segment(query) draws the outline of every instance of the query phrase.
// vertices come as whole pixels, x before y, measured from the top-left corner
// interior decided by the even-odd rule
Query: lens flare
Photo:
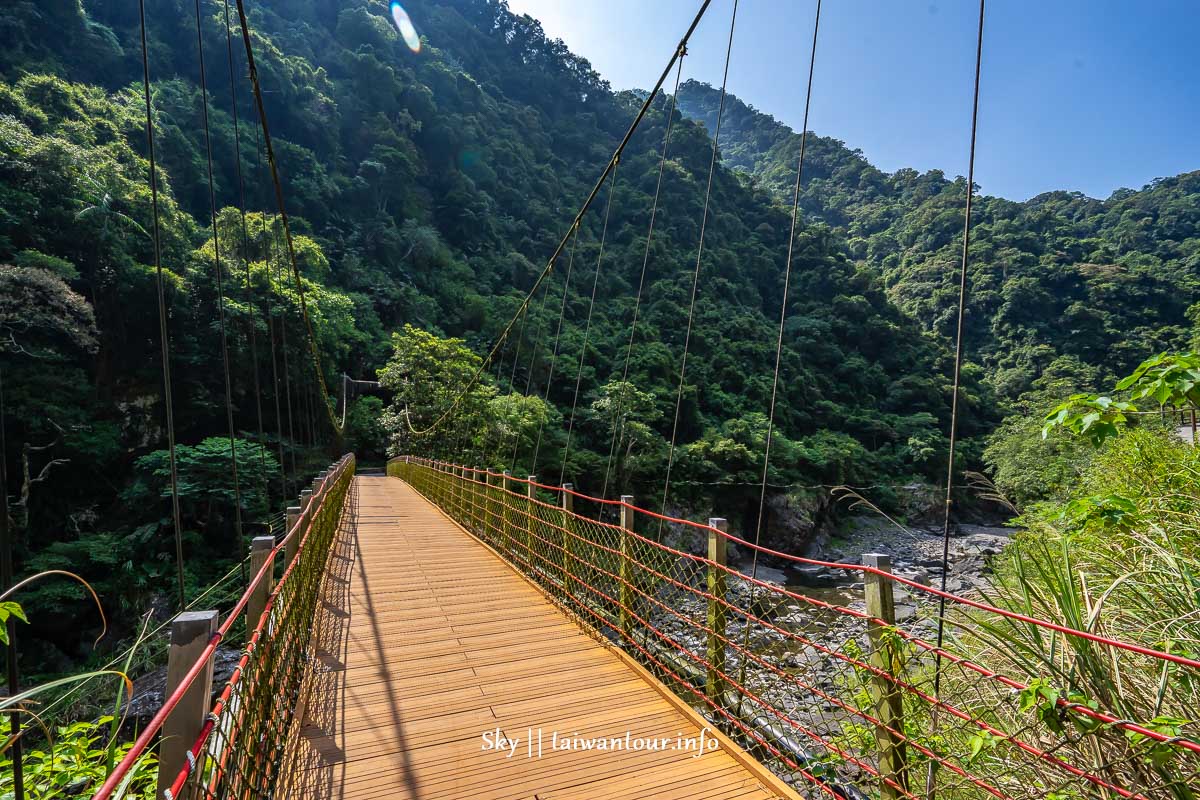
[[[405,43],[413,53],[420,53],[421,44],[419,35],[409,16],[398,1],[394,0],[390,5],[392,17]]]

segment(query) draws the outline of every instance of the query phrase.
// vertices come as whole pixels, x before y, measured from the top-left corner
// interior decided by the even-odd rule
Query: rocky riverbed
[[[725,708],[749,723],[769,725],[774,718],[776,733],[783,735],[796,756],[819,760],[829,755],[821,741],[846,734],[849,726],[863,725],[865,720],[851,709],[861,707],[865,676],[850,663],[868,650],[867,623],[853,612],[866,613],[861,572],[762,560],[754,571],[758,579],[774,586],[764,587],[731,576],[727,596],[735,609],[749,609],[760,621],[752,620],[747,636],[745,617],[732,610],[728,611],[726,673],[740,678],[748,692],[762,701],[733,697],[738,710]],[[804,555],[815,560],[859,565],[865,552],[890,555],[894,573],[919,584],[941,586],[943,540],[941,530],[921,527],[904,528],[864,517],[843,526],[837,537],[820,536]],[[674,611],[659,610],[650,614],[655,628],[692,656],[678,655],[670,661],[674,672],[695,685],[703,685],[702,660],[707,658],[707,600],[690,592],[677,591],[663,601]],[[957,595],[976,596],[989,585],[989,558],[1000,553],[1010,540],[1013,529],[975,525],[957,526],[950,540],[946,588]],[[937,599],[910,587],[896,586],[895,595],[898,626],[907,633],[932,642],[937,632]],[[853,765],[840,762],[836,773],[850,786],[862,777]],[[735,549],[729,556],[732,567],[748,574],[750,558]],[[744,641],[751,653],[744,671],[737,650]],[[792,724],[779,724],[764,705],[783,713]],[[674,543],[693,553],[700,549],[697,541],[689,547],[686,535]],[[659,638],[655,643],[665,660],[672,646]],[[699,573],[692,573],[696,588],[703,591]],[[862,754],[871,761],[874,752]]]
[[[886,521],[866,518],[851,519],[839,536],[820,536],[804,555],[812,559],[846,563],[861,563],[861,555],[867,553],[883,553],[890,556],[894,573],[917,582],[940,587],[942,573],[943,539],[942,530],[922,527],[901,528]],[[988,558],[1002,552],[1014,532],[1012,528],[966,524],[955,526],[950,537],[946,589],[955,594],[973,594],[987,586],[989,573]],[[807,580],[824,576],[815,568],[787,577],[784,582],[804,585]]]
[[[161,666],[136,679],[131,697],[126,702],[126,725],[136,729],[148,723],[163,705],[167,680],[167,666]],[[213,673],[212,690],[213,696],[220,693],[231,676],[241,656],[241,652],[235,648],[222,646],[217,648],[213,658]]]

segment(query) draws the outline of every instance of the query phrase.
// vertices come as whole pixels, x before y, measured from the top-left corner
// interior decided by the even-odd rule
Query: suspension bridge
[[[1200,742],[1163,727],[1148,707],[1118,718],[1094,698],[1056,692],[1019,674],[1020,657],[995,636],[997,626],[1059,640],[1064,663],[1089,655],[1113,661],[1124,675],[1195,680],[1200,662],[1185,655],[1142,647],[950,594],[891,573],[886,555],[865,554],[861,564],[819,562],[766,550],[729,532],[726,521],[665,518],[625,497],[611,501],[500,472],[410,457],[393,459],[384,475],[357,475],[349,454],[320,475],[290,511],[287,535],[254,541],[249,588],[222,621],[215,612],[183,613],[173,621],[167,698],[95,798],[114,798],[143,753],[159,743],[159,797],[430,798],[901,798],[1188,797],[1200,775]],[[728,565],[732,549],[858,576],[862,601],[831,602],[764,581]],[[213,653],[242,630],[242,658],[213,700]],[[900,592],[918,609],[907,616],[896,613]],[[939,618],[954,632],[933,642]]]
[[[149,753],[157,750],[157,798],[853,798],[1189,798],[1200,781],[1200,745],[1188,725],[1153,705],[1135,707],[1060,687],[1028,671],[1030,653],[1051,652],[1046,674],[1075,676],[1088,662],[1103,661],[1123,676],[1200,685],[1200,661],[1187,648],[1140,646],[966,597],[893,574],[886,554],[864,554],[859,563],[828,563],[771,550],[759,545],[798,209],[793,201],[756,528],[739,533],[718,517],[703,523],[667,515],[696,292],[701,280],[709,193],[705,196],[670,448],[658,512],[628,494],[609,498],[610,472],[594,496],[565,481],[593,308],[588,309],[559,481],[514,476],[499,451],[471,449],[461,431],[472,388],[510,357],[513,392],[529,306],[565,256],[570,267],[582,220],[607,186],[606,221],[622,153],[674,69],[676,89],[690,37],[710,6],[705,1],[540,275],[475,372],[427,424],[408,419],[415,451],[388,462],[386,475],[358,474],[352,453],[335,460],[288,508],[284,533],[252,540],[246,590],[228,612],[188,610],[172,620],[165,701],[93,798],[120,798]],[[243,2],[236,0],[237,15],[284,247],[303,309],[304,300]],[[759,559],[836,571],[856,587],[850,595],[823,599],[758,578]],[[974,161],[972,122],[945,527],[949,537]],[[312,354],[311,394],[340,434],[308,314],[303,330]],[[166,430],[174,454],[170,360],[158,262]],[[143,59],[152,206],[158,210],[149,68]],[[214,654],[229,644],[241,649],[236,667],[224,686],[213,686]],[[234,432],[223,289],[219,288],[226,405],[232,453]],[[975,68],[975,117],[985,16],[981,2]],[[718,111],[707,187],[718,162],[722,110]],[[817,3],[808,82],[810,97],[821,16]],[[181,524],[176,500],[174,517],[183,604]],[[803,185],[808,100],[795,186]],[[461,462],[426,459],[434,442]],[[738,10],[734,2],[725,57],[726,77]],[[659,194],[656,190],[645,245],[649,255]],[[636,303],[623,375],[637,336]],[[672,129],[668,123],[660,162],[665,166]],[[276,409],[283,466],[284,415]],[[560,352],[561,316],[552,351]]]

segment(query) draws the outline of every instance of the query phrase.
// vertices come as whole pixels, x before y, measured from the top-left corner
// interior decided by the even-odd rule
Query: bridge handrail
[[[388,474],[401,477],[493,548],[592,629],[619,643],[712,717],[786,771],[831,793],[863,797],[862,783],[886,797],[914,797],[915,772],[896,765],[920,760],[944,786],[950,776],[989,797],[1018,797],[1051,779],[1122,797],[1176,797],[1179,787],[1200,777],[1200,739],[1194,720],[1155,709],[1122,707],[1118,701],[1073,692],[1073,672],[1088,655],[1110,660],[1126,673],[1200,685],[1200,662],[1188,654],[1167,652],[1034,617],[894,575],[885,559],[877,566],[806,559],[752,544],[717,525],[673,518],[637,507],[627,499],[611,500],[498,472],[410,456],[389,461]],[[800,565],[860,574],[869,588],[866,609],[820,599],[745,575],[726,565],[723,555],[730,546]],[[1059,662],[1031,671],[996,633],[1003,626],[1028,637],[1058,637]],[[824,680],[797,678],[792,652],[763,655],[760,641],[790,647],[835,666]],[[916,597],[947,604],[944,623],[949,631],[941,647],[930,640],[934,616]],[[996,749],[1023,759],[1011,776],[978,767]],[[794,712],[804,702],[779,701],[780,684],[801,692],[824,707],[820,714]],[[909,621],[896,623],[892,587],[903,586],[916,606]],[[1101,738],[1116,756],[1111,763],[1090,764],[1085,744]],[[620,515],[620,524],[584,516],[572,510],[577,500]],[[796,610],[804,629],[778,619],[785,605],[831,619],[827,627]],[[665,526],[670,545],[636,531],[640,519]],[[867,737],[879,741],[879,748],[860,746]],[[831,645],[827,628],[839,630]]]
[[[1087,639],[1094,642],[1200,670],[1200,660],[1119,640],[1011,611],[982,601],[938,589],[908,578],[867,565],[847,562],[834,562],[798,556],[755,544],[726,531],[701,522],[664,515],[618,499],[598,498],[575,490],[524,479],[503,472],[481,469],[479,473],[496,478],[507,478],[511,483],[530,486],[560,495],[566,494],[578,499],[604,506],[625,509],[648,518],[712,533],[735,545],[791,563],[879,576],[931,596],[1067,635]],[[465,469],[460,465],[412,456],[411,461],[440,468],[449,467]],[[808,601],[812,599],[785,591],[790,596]],[[597,520],[598,524],[614,528],[618,526]],[[760,581],[755,582],[768,588],[774,585]],[[649,540],[639,536],[644,542],[655,544]],[[742,577],[750,580],[749,576],[738,573]]]
[[[347,454],[334,464],[313,501],[311,513],[302,514],[283,537],[272,547],[259,570],[251,578],[246,589],[189,668],[175,690],[170,694],[101,787],[93,796],[93,800],[107,800],[120,785],[129,771],[152,744],[168,718],[204,670],[220,644],[246,609],[255,593],[274,571],[276,556],[287,549],[294,539],[300,538],[296,554],[270,592],[262,613],[252,626],[247,619],[247,642],[238,664],[210,713],[203,728],[188,752],[188,761],[172,783],[171,798],[178,797],[182,786],[197,765],[199,756],[242,677],[246,666],[271,622],[276,600],[295,581],[299,566],[314,549],[309,543],[317,530],[327,534],[329,518],[339,515],[354,470],[355,460],[353,454]],[[327,553],[313,554],[308,560],[317,560],[327,554],[329,541],[320,541]],[[316,585],[301,587],[315,592]]]

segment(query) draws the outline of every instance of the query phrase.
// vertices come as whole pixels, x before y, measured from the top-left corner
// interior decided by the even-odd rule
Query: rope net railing
[[[1101,630],[1075,630],[977,599],[952,595],[891,573],[886,556],[864,556],[864,564],[820,562],[757,547],[761,555],[794,564],[842,572],[855,588],[814,594],[751,578],[728,565],[732,555],[748,562],[756,546],[727,532],[722,519],[707,525],[663,516],[632,505],[632,498],[605,500],[501,473],[407,457],[389,461],[388,474],[402,479],[504,558],[589,630],[626,650],[686,701],[788,781],[805,797],[882,798],[1193,798],[1200,783],[1200,661],[1166,647],[1158,650],[1107,638]],[[1101,661],[1124,681],[1148,681],[1160,689],[1148,703],[1119,692],[1091,691],[1087,671]],[[939,600],[945,600],[943,645],[936,646]]]
[[[164,728],[190,692],[205,684],[218,646],[241,635],[241,654],[228,680],[213,701],[206,695],[201,701],[208,710],[197,726],[198,732],[187,734],[180,764],[171,764],[160,750],[159,796],[175,800],[179,798],[256,797],[269,795],[279,779],[284,756],[309,699],[317,665],[312,650],[320,634],[315,623],[322,583],[338,532],[344,524],[344,510],[355,469],[354,455],[345,455],[315,482],[312,497],[282,538],[266,535],[264,549],[251,555],[252,575],[245,591],[208,638],[202,650],[165,699],[164,703],[92,800],[116,797],[126,776],[147,750],[168,736]]]

